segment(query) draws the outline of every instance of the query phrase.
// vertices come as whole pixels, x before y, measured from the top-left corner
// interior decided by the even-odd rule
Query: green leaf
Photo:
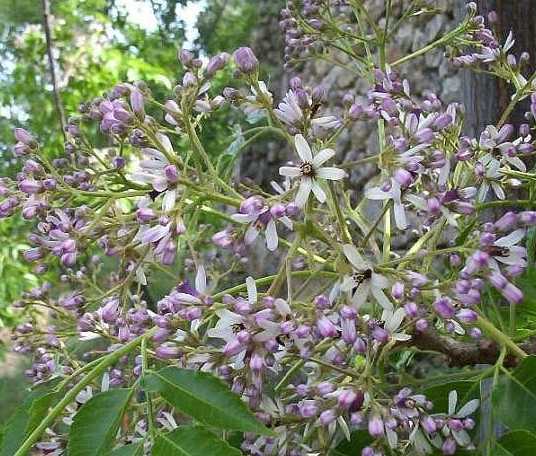
[[[447,412],[448,408],[448,396],[451,391],[456,390],[458,394],[457,408],[462,406],[470,400],[480,397],[480,383],[477,381],[463,381],[448,382],[443,384],[438,384],[428,388],[423,391],[427,398],[433,402],[433,410],[438,413]]]
[[[240,398],[229,390],[227,386],[220,380],[208,373],[172,367],[168,367],[146,376],[144,380],[145,387],[150,391],[158,393],[169,403],[178,410],[203,424],[223,429],[236,430],[260,434],[271,435],[271,431],[258,421]]]
[[[527,431],[514,431],[505,435],[497,442],[494,454],[496,456],[533,456],[536,452],[536,435]]]
[[[229,446],[227,442],[221,440],[205,428],[194,426],[180,427],[169,433],[158,435],[152,451],[152,456],[205,456],[209,455],[226,456],[240,456],[241,452],[237,449]]]
[[[143,456],[143,441],[126,445],[125,445],[114,450],[108,456]]]
[[[57,393],[50,393],[44,389],[39,389],[31,392],[30,393],[8,422],[4,430],[4,434],[0,451],[0,456],[12,456],[22,444],[29,434],[33,431],[46,415],[52,403],[57,396]]]
[[[495,415],[498,421],[512,430],[523,430],[536,431],[536,356],[529,356],[521,361],[519,365],[513,372],[503,376],[493,393],[493,402]]]
[[[367,431],[361,430],[350,433],[351,440],[349,441],[346,440],[339,444],[336,449],[335,449],[330,452],[330,456],[352,456],[361,454],[361,450],[366,447],[370,445],[374,440]]]
[[[69,435],[68,446],[68,451],[70,456],[99,456],[109,451],[112,446],[118,430],[120,422],[133,391],[132,389],[115,389],[97,394],[82,406],[74,418]]]

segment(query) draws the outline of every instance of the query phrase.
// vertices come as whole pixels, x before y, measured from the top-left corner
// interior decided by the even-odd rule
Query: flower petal
[[[295,204],[299,207],[304,207],[309,197],[312,187],[313,183],[312,179],[308,178],[303,178],[300,183],[295,199]]]
[[[278,238],[276,226],[274,220],[270,220],[267,225],[266,227],[265,234],[267,246],[268,250],[273,251],[277,249],[278,245]]]
[[[525,236],[525,229],[519,229],[514,231],[508,235],[500,238],[496,240],[494,244],[499,247],[510,247],[520,242]]]
[[[312,191],[316,198],[320,203],[324,203],[325,202],[327,198],[325,193],[318,182],[319,181],[313,180],[312,181]]]
[[[368,266],[366,262],[360,254],[355,246],[351,244],[343,244],[343,251],[345,255],[352,265],[355,268],[360,271],[367,269]]]
[[[284,167],[280,167],[279,170],[279,174],[283,176],[292,177],[297,177],[301,175],[301,171],[299,168],[295,167],[290,167],[286,166]]]
[[[257,289],[255,281],[250,275],[246,280],[247,291],[248,295],[248,299],[249,303],[254,304],[257,302]]]
[[[307,162],[312,162],[313,158],[310,146],[309,145],[303,135],[299,134],[294,136],[296,150],[298,154],[302,161]]]
[[[331,158],[335,155],[335,151],[332,149],[323,149],[318,152],[318,153],[314,158],[312,162],[315,167],[319,167],[320,166]]]
[[[197,291],[203,294],[205,293],[207,287],[206,280],[206,274],[205,269],[203,265],[200,265],[198,268],[195,280],[195,286]]]
[[[322,167],[317,170],[316,173],[318,177],[329,180],[340,180],[346,177],[347,175],[345,171],[339,168],[333,167]]]

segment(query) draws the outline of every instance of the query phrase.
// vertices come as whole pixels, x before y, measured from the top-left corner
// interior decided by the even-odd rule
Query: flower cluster
[[[263,80],[256,55],[247,47],[203,61],[186,49],[178,53],[183,72],[181,81],[163,103],[156,100],[144,82],[118,84],[104,96],[84,104],[66,127],[65,155],[50,161],[36,138],[22,128],[15,129],[14,153],[22,162],[21,173],[0,183],[0,217],[21,214],[33,227],[24,256],[43,277],[43,284],[25,293],[15,304],[26,320],[13,331],[14,350],[34,355],[28,375],[37,385],[59,377],[65,387],[95,365],[104,366],[83,396],[59,412],[67,428],[76,420],[76,411],[98,388],[139,387],[150,370],[172,366],[209,373],[221,379],[274,435],[243,434],[239,445],[244,454],[303,456],[327,454],[347,440],[360,446],[361,455],[457,453],[458,449],[473,450],[472,428],[477,427],[479,400],[471,397],[459,407],[457,391],[449,392],[446,412],[416,376],[414,352],[446,354],[457,344],[478,347],[490,326],[493,341],[503,348],[498,363],[504,361],[508,349],[517,357],[525,353],[489,319],[485,297],[494,293],[499,306],[510,306],[512,315],[525,298],[518,279],[530,267],[527,240],[536,224],[530,163],[534,153],[534,110],[518,128],[504,120],[473,137],[463,135],[463,106],[456,104],[445,105],[435,93],[415,94],[400,70],[384,63],[386,39],[360,30],[367,17],[359,1],[290,1],[280,16],[287,43],[287,61],[328,52],[334,42],[360,65],[360,75],[371,82],[366,94],[346,93],[339,107],[330,106],[327,86],[309,86],[295,76],[282,100],[277,100]],[[278,168],[284,181],[266,189],[229,180],[198,133],[223,105],[247,116],[255,133],[275,132],[286,140],[292,161]],[[506,77],[517,90],[513,103],[530,94],[536,106],[534,89],[521,75],[522,68],[509,54],[513,37],[502,47],[471,5],[462,24],[436,44],[448,46],[454,64],[488,64],[498,77],[515,67]],[[377,123],[379,147],[363,160],[376,162],[379,171],[360,195],[351,195],[347,177],[356,163],[344,163],[337,152],[339,135],[359,122]],[[144,391],[136,401],[147,405],[118,431],[117,444],[142,440],[149,455],[156,431],[171,430],[188,418]],[[32,443],[40,454],[63,454],[65,440],[60,427],[49,429],[48,440]],[[210,84],[216,74],[233,67],[233,82],[219,93]],[[82,356],[71,348],[73,337],[91,347]],[[108,148],[95,147],[94,130],[107,137]],[[418,1],[402,17],[418,14]],[[131,346],[133,350],[116,359],[111,357]],[[346,46],[355,39],[361,46]]]

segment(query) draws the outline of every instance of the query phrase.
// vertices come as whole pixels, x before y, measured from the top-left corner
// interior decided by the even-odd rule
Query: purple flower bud
[[[370,435],[374,438],[382,437],[384,434],[384,425],[383,421],[381,417],[377,415],[373,415],[369,420],[368,425],[368,431]]]
[[[508,283],[500,292],[509,303],[514,304],[518,304],[522,302],[524,298],[523,292],[517,287],[511,283]]]
[[[407,316],[411,318],[413,318],[417,317],[419,309],[418,308],[417,304],[414,302],[408,302],[408,303],[404,305],[404,310]]]
[[[191,64],[194,57],[193,53],[185,49],[183,49],[179,52],[179,56],[178,56],[180,61],[183,65],[188,66]]]
[[[197,80],[194,74],[190,72],[186,72],[183,77],[182,83],[184,87],[192,87],[196,85],[197,81]]]
[[[358,337],[354,343],[353,345],[353,349],[359,354],[362,354],[366,353],[367,347],[367,345],[364,339],[360,337]]]
[[[296,328],[295,333],[296,337],[301,338],[305,338],[309,336],[311,329],[309,326],[305,325],[302,324]]]
[[[330,424],[336,420],[337,416],[336,412],[332,409],[328,409],[328,410],[323,411],[320,415],[319,419],[321,424],[324,426],[326,426]]]
[[[265,363],[264,362],[264,358],[259,354],[255,352],[251,357],[249,365],[252,371],[255,372],[260,372],[263,368]]]
[[[175,359],[179,357],[180,357],[181,352],[179,347],[175,345],[167,344],[165,345],[161,345],[156,348],[155,351],[156,356],[162,359]]]
[[[500,290],[504,289],[509,282],[508,281],[503,275],[498,272],[493,272],[488,276],[489,280],[493,287],[494,287],[498,290]]]
[[[325,338],[330,337],[335,337],[339,334],[336,327],[327,317],[323,316],[317,321],[317,328],[321,336]]]
[[[376,454],[373,448],[371,447],[366,447],[362,449],[361,456],[376,456]]]
[[[395,282],[392,287],[391,292],[391,294],[394,299],[399,300],[404,296],[404,284],[401,282]]]
[[[325,397],[327,395],[331,393],[335,390],[335,386],[331,383],[327,381],[326,381],[319,383],[316,388],[318,393],[321,397]]]
[[[324,295],[316,295],[314,299],[314,305],[319,309],[326,309],[330,307],[330,303],[328,298]]]
[[[242,73],[249,74],[256,72],[258,68],[258,61],[252,50],[248,47],[241,47],[234,52],[233,56],[236,64],[238,68]]]
[[[312,91],[311,96],[313,103],[318,104],[325,103],[327,100],[328,94],[327,89],[324,85],[320,85],[315,87],[314,87]]]
[[[519,214],[519,221],[523,224],[531,226],[536,224],[536,211],[524,211]]]
[[[372,331],[372,336],[377,342],[382,343],[386,343],[388,342],[390,337],[389,332],[385,329],[379,326],[376,326]]]
[[[118,299],[111,299],[108,303],[104,305],[100,311],[100,315],[104,322],[109,323],[115,323],[119,315],[118,313],[119,303]]]
[[[136,216],[137,220],[143,223],[149,222],[149,221],[153,220],[156,216],[156,215],[153,209],[149,208],[139,208],[136,212]]]
[[[224,356],[229,357],[234,356],[241,352],[245,349],[244,345],[237,339],[234,339],[230,341],[224,346],[223,351]]]
[[[437,299],[434,303],[434,309],[441,317],[445,319],[449,319],[454,317],[456,311],[449,298],[444,297]]]
[[[284,216],[286,212],[286,207],[282,204],[278,203],[271,207],[270,212],[273,217],[277,219]]]
[[[475,322],[478,318],[478,314],[472,310],[470,309],[462,309],[456,313],[456,317],[461,321],[465,323],[471,323]]]
[[[37,145],[35,140],[31,134],[26,130],[22,128],[15,128],[14,131],[14,135],[17,141],[18,141],[23,144],[32,148],[33,148]]]
[[[444,441],[444,442],[441,449],[444,455],[454,455],[456,452],[457,447],[456,442],[453,438],[449,437]]]
[[[394,178],[400,185],[400,186],[404,188],[409,186],[412,183],[413,179],[411,173],[404,169],[401,168],[396,170],[394,174]]]
[[[299,77],[295,76],[296,77],[292,77],[289,82],[289,87],[293,90],[295,90],[299,88],[302,88],[302,81]]]
[[[28,194],[35,194],[40,193],[43,189],[41,182],[31,179],[25,179],[20,182],[18,186],[21,191]]]
[[[464,429],[471,430],[475,427],[476,423],[475,422],[472,418],[467,418],[463,420],[463,425]]]
[[[415,134],[415,139],[420,143],[428,143],[432,142],[434,138],[434,134],[432,129],[428,128],[424,128],[420,130]]]
[[[299,411],[300,415],[304,418],[310,418],[315,417],[318,413],[318,406],[317,406],[315,401],[313,400],[307,400],[299,404]]]
[[[456,254],[451,254],[449,257],[449,262],[452,267],[459,267],[462,263],[462,259],[460,255]]]
[[[207,77],[211,77],[218,71],[224,67],[226,63],[228,58],[226,54],[222,53],[215,56],[210,59],[207,65],[206,72]]]
[[[451,115],[449,114],[444,113],[437,117],[435,121],[433,123],[433,127],[437,130],[442,130],[452,124],[453,119]]]
[[[132,90],[130,94],[130,101],[132,109],[138,118],[143,119],[145,115],[144,106],[144,97],[140,90]]]
[[[518,219],[518,215],[512,212],[507,212],[498,220],[494,223],[494,227],[499,231],[506,232],[504,231],[509,231],[516,226]]]
[[[164,168],[165,176],[169,183],[175,183],[178,181],[179,175],[178,171],[175,165],[169,164]]]
[[[349,109],[348,112],[349,117],[353,120],[359,120],[363,114],[364,110],[362,106],[358,104],[352,104]]]
[[[292,217],[293,217],[297,216],[300,212],[301,210],[299,206],[298,206],[294,203],[288,203],[286,207],[286,212],[287,216]]]
[[[484,234],[483,232],[480,238],[480,244],[483,246],[488,246],[494,243],[496,239],[496,235],[492,233],[486,232]]]
[[[420,332],[423,332],[427,330],[429,325],[427,320],[423,319],[419,319],[415,324],[416,330]]]
[[[421,425],[424,430],[429,434],[432,434],[436,432],[437,428],[436,422],[433,418],[429,416],[425,416],[425,417],[421,419]]]

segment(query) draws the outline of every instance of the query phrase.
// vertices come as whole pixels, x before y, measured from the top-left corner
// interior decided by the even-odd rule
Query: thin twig
[[[49,21],[50,13],[50,7],[49,0],[42,0],[43,16],[43,22],[45,34],[50,75],[53,88],[54,102],[56,111],[64,139],[66,139],[65,132],[66,121],[63,107],[57,82],[56,72],[53,54],[53,45]]]

